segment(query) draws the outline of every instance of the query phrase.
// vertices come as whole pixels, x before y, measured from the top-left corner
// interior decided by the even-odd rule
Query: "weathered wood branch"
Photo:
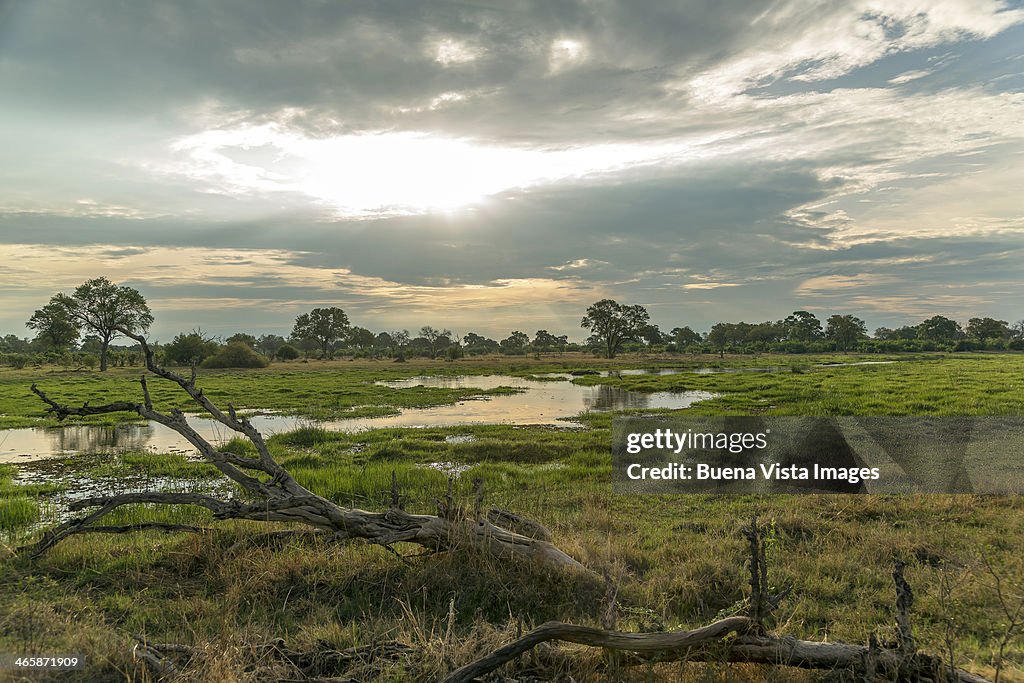
[[[518,533],[514,526],[544,528],[517,516],[482,514],[482,488],[478,487],[476,504],[471,513],[453,503],[451,482],[439,515],[411,514],[403,510],[395,482],[393,486],[391,510],[375,512],[341,506],[304,488],[274,459],[261,433],[230,404],[225,412],[212,403],[196,385],[195,368],[188,379],[158,365],[145,338],[127,329],[117,330],[138,343],[143,351],[148,372],[175,384],[215,420],[247,438],[257,450],[254,457],[221,451],[194,430],[180,409],[163,413],[154,408],[145,375],[141,376],[142,402],[122,401],[94,406],[69,406],[61,404],[34,384],[31,389],[47,406],[47,411],[61,420],[71,416],[85,416],[117,412],[131,412],[169,428],[183,436],[202,456],[244,492],[244,497],[225,500],[195,493],[149,492],[87,498],[71,504],[74,511],[99,508],[82,517],[67,521],[46,532],[38,542],[20,549],[36,556],[70,535],[95,531],[113,533],[114,527],[97,525],[100,519],[121,505],[141,503],[205,506],[216,519],[242,519],[262,521],[297,522],[331,534],[333,540],[361,538],[373,544],[414,543],[434,552],[471,548],[493,556],[516,557],[558,567],[584,569],[581,564],[551,543],[549,534]],[[168,528],[149,525],[134,525],[137,529]]]
[[[497,508],[491,508],[487,515],[488,520],[497,525],[537,540],[552,541],[552,534],[546,527],[535,521],[503,509]]]
[[[632,653],[644,659],[662,661],[678,658],[691,649],[718,642],[732,634],[745,632],[754,627],[754,622],[746,617],[731,617],[706,626],[688,631],[648,633],[634,633],[606,630],[557,622],[549,622],[486,656],[453,672],[445,679],[443,683],[467,683],[491,672],[544,642],[560,641]]]
[[[912,591],[903,574],[904,564],[897,561],[893,574],[896,592],[898,642],[889,647],[882,647],[872,633],[867,646],[839,642],[825,643],[767,634],[762,620],[775,605],[776,597],[768,592],[767,571],[762,532],[755,518],[750,527],[742,530],[751,547],[751,615],[731,617],[694,630],[672,632],[634,633],[580,626],[559,622],[549,622],[483,657],[452,672],[443,683],[469,683],[496,670],[544,642],[561,641],[625,653],[614,660],[617,666],[676,661],[747,663],[825,670],[849,670],[865,681],[930,681],[936,683],[990,683],[987,679],[944,662],[940,658],[918,652],[910,628],[910,607],[913,601]]]
[[[747,631],[756,631],[756,624],[748,617],[732,617],[694,630],[663,633],[632,633],[599,629],[557,622],[549,622],[505,646],[451,673],[443,683],[470,683],[519,657],[531,649],[545,642],[560,641],[607,649],[629,654],[616,660],[619,666],[676,661],[747,663],[825,670],[846,669],[863,673],[869,669],[872,673],[866,680],[952,681],[956,683],[990,683],[987,679],[958,668],[951,670],[956,678],[949,679],[950,668],[938,658],[918,653],[908,656],[896,650],[880,650],[867,646],[843,643],[824,643],[785,637],[750,635]]]

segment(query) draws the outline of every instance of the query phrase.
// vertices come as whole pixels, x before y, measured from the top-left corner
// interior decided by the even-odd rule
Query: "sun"
[[[179,140],[172,149],[185,155],[184,172],[194,179],[213,185],[220,193],[244,195],[284,192],[307,197],[327,206],[341,216],[359,218],[458,210],[481,202],[486,197],[511,190],[649,164],[680,153],[680,146],[625,144],[586,145],[555,149],[512,147],[424,132],[367,132],[328,137],[314,137],[274,124],[208,131]]]

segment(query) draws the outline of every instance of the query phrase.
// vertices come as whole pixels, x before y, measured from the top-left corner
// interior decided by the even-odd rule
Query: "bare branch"
[[[70,407],[61,405],[48,397],[36,384],[31,384],[31,391],[41,398],[49,407],[46,412],[55,414],[58,420],[62,420],[71,415],[84,416],[121,412],[132,412],[141,413],[142,406],[137,403],[123,401],[97,406],[91,406],[87,403],[80,407]]]
[[[85,517],[66,522],[47,532],[37,544],[24,548],[37,555],[71,534],[101,531],[114,534],[114,527],[98,527],[93,523],[116,507],[130,503],[183,504],[199,505],[211,510],[216,519],[245,519],[263,521],[296,522],[330,533],[334,539],[359,538],[384,546],[402,542],[415,543],[434,553],[464,547],[477,547],[494,556],[515,557],[578,570],[585,568],[545,539],[533,538],[493,524],[482,516],[482,487],[477,489],[476,520],[469,519],[454,500],[454,482],[450,478],[439,516],[409,514],[403,511],[397,493],[397,480],[393,480],[392,509],[381,513],[342,507],[306,489],[274,460],[261,433],[245,417],[239,416],[234,405],[229,405],[226,413],[213,404],[195,384],[195,368],[188,379],[158,365],[144,336],[122,327],[117,331],[140,344],[148,372],[176,384],[214,419],[246,437],[256,447],[256,458],[220,451],[190,426],[184,414],[176,408],[165,414],[154,409],[145,376],[142,380],[143,403],[121,402],[100,406],[67,407],[59,404],[33,385],[33,390],[48,406],[48,410],[61,418],[127,410],[174,430],[196,448],[200,455],[248,494],[252,501],[222,500],[200,494],[148,492],[83,499],[72,504],[72,510],[100,507]],[[248,474],[244,470],[269,475],[269,479]]]

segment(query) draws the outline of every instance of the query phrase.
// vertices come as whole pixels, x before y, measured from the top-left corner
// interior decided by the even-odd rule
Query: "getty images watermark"
[[[613,487],[620,493],[1021,493],[1024,489],[1024,473],[1019,463],[1024,449],[1024,417],[680,417],[617,417],[613,424]]]

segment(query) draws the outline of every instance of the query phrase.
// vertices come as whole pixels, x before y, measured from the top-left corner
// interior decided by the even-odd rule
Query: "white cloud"
[[[743,283],[708,282],[700,282],[698,283],[693,283],[682,285],[681,288],[688,290],[710,290],[722,288],[737,287]]]
[[[434,60],[444,66],[449,66],[468,63],[476,60],[484,53],[480,47],[450,38],[444,38],[436,43],[433,47]]]
[[[931,70],[911,70],[900,73],[887,81],[889,84],[898,85],[904,84],[930,75],[934,72]]]
[[[830,275],[811,278],[802,282],[795,291],[799,294],[811,294],[819,296],[838,291],[843,292],[847,290],[891,284],[899,281],[894,277],[880,274],[863,273],[849,276],[839,275]]]
[[[1006,4],[997,0],[865,0],[837,3],[821,3],[810,0],[792,0],[774,4],[753,23],[754,37],[733,57],[682,83],[698,98],[717,100],[782,79],[811,82],[837,78],[894,53],[911,51],[966,39],[988,38],[1024,20],[1024,9],[1007,9]]]
[[[548,266],[548,269],[561,272],[563,271],[580,270],[608,264],[607,261],[594,259],[580,258],[565,263],[560,265],[552,266]]]

